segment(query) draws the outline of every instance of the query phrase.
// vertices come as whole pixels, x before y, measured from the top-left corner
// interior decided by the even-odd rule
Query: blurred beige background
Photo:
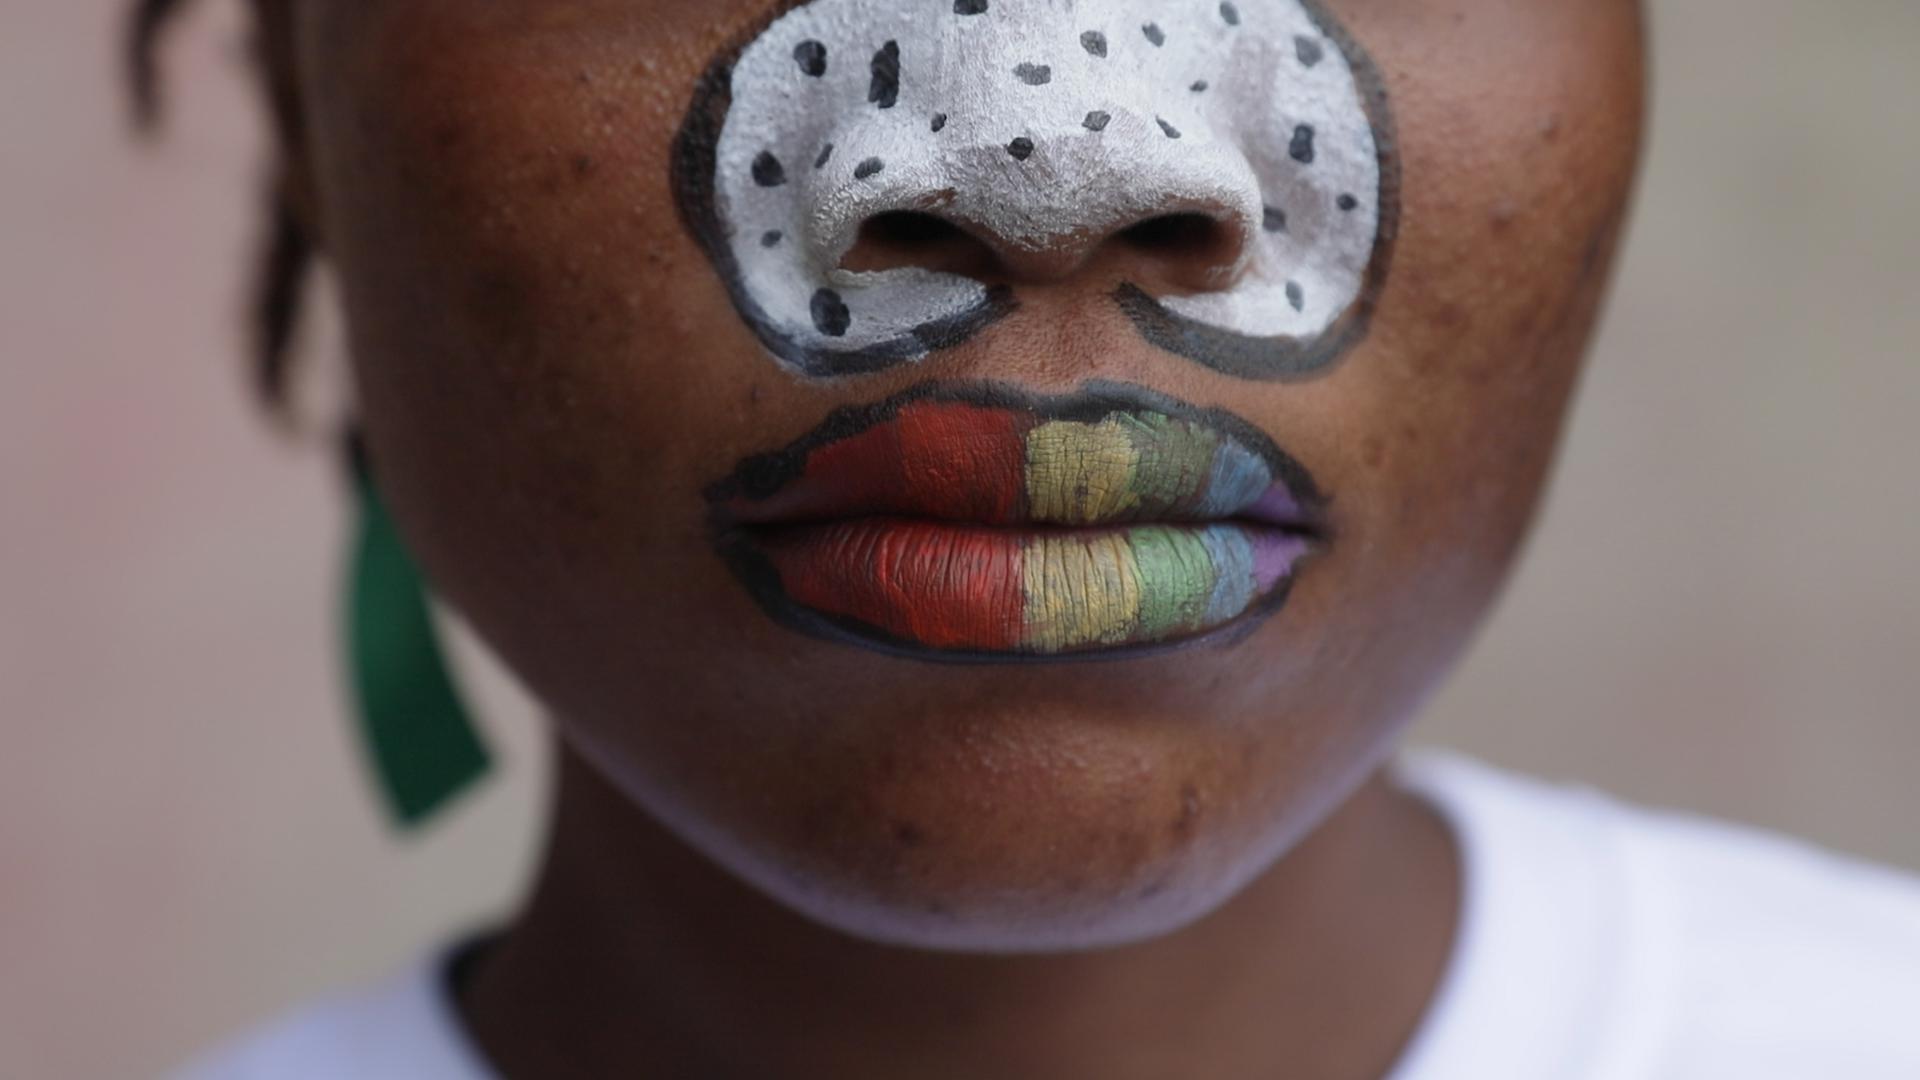
[[[234,327],[259,165],[253,115],[242,89],[234,5],[209,1],[175,42],[174,123],[164,143],[142,152],[126,142],[113,61],[118,4],[107,0],[5,0],[0,19],[0,672],[0,1077],[137,1077],[316,991],[378,974],[455,927],[503,910],[530,866],[543,762],[531,709],[468,648],[461,657],[511,758],[503,776],[423,840],[392,841],[365,794],[336,681],[330,622],[343,524],[330,457],[271,436],[246,400]],[[1654,0],[1658,86],[1652,157],[1621,278],[1542,526],[1503,608],[1419,732],[1506,764],[1604,785],[1634,797],[1787,828],[1850,851],[1920,868],[1920,571],[1920,136],[1920,4],[1910,0]]]

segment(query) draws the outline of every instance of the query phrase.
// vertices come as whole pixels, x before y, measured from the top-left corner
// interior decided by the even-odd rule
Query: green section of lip
[[[1219,625],[1241,614],[1253,598],[1248,545],[1240,526],[1140,525],[1088,538],[1048,534],[1029,543],[1023,553],[1026,631],[1022,646],[1035,653],[1053,653],[1092,646],[1171,639]],[[1223,569],[1237,580],[1223,583]]]
[[[1149,526],[1129,529],[1127,535],[1140,578],[1140,628],[1143,638],[1151,639],[1196,628],[1203,624],[1217,575],[1202,530]]]
[[[1243,450],[1230,461],[1220,461],[1229,444],[1219,432],[1192,421],[1152,412],[1115,412],[1095,422],[1060,420],[1045,422],[1028,434],[1026,452],[1026,490],[1030,510],[1038,520],[1068,524],[1104,524],[1172,516],[1188,517],[1201,510],[1229,513],[1239,508],[1226,502],[1251,500],[1244,492],[1246,473],[1259,472],[1257,487],[1264,488],[1264,465]]]
[[[1183,420],[1156,413],[1117,414],[1114,421],[1128,433],[1138,460],[1131,479],[1139,506],[1154,514],[1185,510],[1201,502],[1208,494],[1210,475],[1220,438],[1216,433]]]

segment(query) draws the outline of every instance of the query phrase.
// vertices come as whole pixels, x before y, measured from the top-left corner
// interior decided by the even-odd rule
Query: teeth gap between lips
[[[911,514],[873,513],[838,516],[792,517],[766,522],[741,522],[736,527],[750,531],[767,531],[864,522],[889,522],[916,523],[971,530],[1027,534],[1089,535],[1124,531],[1142,526],[1199,529],[1215,526],[1229,526],[1312,538],[1319,536],[1316,529],[1301,523],[1275,523],[1237,515],[1224,518],[1179,518],[1163,517],[1118,520],[1107,522],[1076,524],[1053,522],[986,522],[972,519],[939,517]]]

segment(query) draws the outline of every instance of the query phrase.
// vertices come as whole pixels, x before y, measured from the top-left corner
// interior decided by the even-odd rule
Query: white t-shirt
[[[1447,754],[1413,754],[1399,767],[1403,783],[1435,804],[1453,828],[1464,855],[1465,904],[1448,971],[1393,1080],[1920,1080],[1920,879],[1845,858],[1785,838],[1687,816],[1634,809],[1585,788],[1553,786]],[[383,986],[314,1005],[177,1076],[184,1080],[487,1080],[493,1076],[465,1036],[447,998],[441,953]]]

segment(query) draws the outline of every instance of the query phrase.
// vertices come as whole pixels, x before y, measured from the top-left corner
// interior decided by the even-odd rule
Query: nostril
[[[876,213],[860,222],[854,242],[838,262],[842,271],[867,272],[912,268],[987,280],[1013,279],[1056,280],[1069,276],[1093,259],[1113,257],[1112,269],[1123,267],[1126,277],[1145,288],[1178,292],[1206,291],[1217,288],[1234,272],[1243,242],[1231,224],[1207,213],[1192,210],[1156,215],[1102,236],[1096,229],[1053,247],[1028,247],[999,242],[990,234],[978,233],[971,224],[925,210],[898,209]]]
[[[908,267],[975,276],[984,272],[994,260],[989,246],[954,223],[931,213],[902,210],[879,213],[862,222],[854,245],[841,260],[841,268],[853,271],[872,271]]]
[[[1182,213],[1157,216],[1141,221],[1121,231],[1120,236],[1128,243],[1143,250],[1158,252],[1204,246],[1209,243],[1215,223],[1206,215],[1195,213]]]
[[[1235,272],[1243,242],[1240,233],[1228,222],[1202,212],[1188,211],[1160,215],[1142,220],[1114,234],[1115,248],[1134,254],[1132,270],[1142,286],[1180,291],[1219,289]]]
[[[932,214],[914,211],[894,211],[877,215],[864,222],[862,234],[880,244],[903,248],[921,248],[935,246],[963,235],[957,226]]]
[[[1139,222],[1121,231],[1117,236],[1121,241],[1139,252],[1161,258],[1189,258],[1211,262],[1229,254],[1235,242],[1231,231],[1219,221],[1202,213],[1189,212],[1157,216]]]

